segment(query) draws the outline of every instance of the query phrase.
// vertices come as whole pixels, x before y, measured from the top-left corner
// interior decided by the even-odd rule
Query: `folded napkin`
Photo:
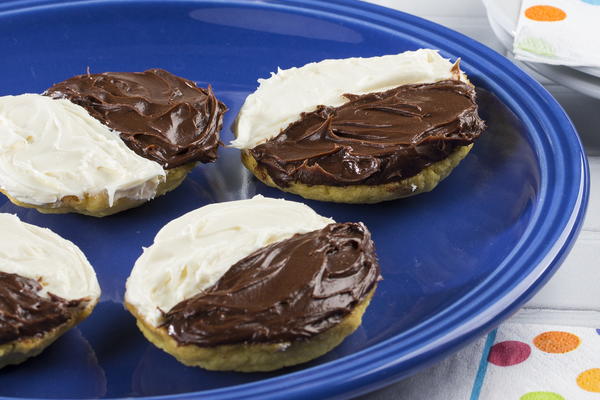
[[[526,324],[509,322],[502,325],[488,335],[432,367],[399,383],[364,397],[363,400],[411,399],[416,400],[598,400],[600,396],[600,329],[574,326]]]
[[[523,0],[513,46],[515,57],[520,60],[558,65],[600,67],[600,0]]]

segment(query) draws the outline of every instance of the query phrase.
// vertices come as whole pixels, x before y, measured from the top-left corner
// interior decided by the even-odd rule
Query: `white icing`
[[[36,205],[56,203],[65,196],[76,196],[81,199],[85,194],[96,195],[106,191],[110,204],[122,197],[147,200],[155,197],[158,183],[166,177],[163,168],[157,163],[139,156],[127,147],[117,134],[89,115],[85,109],[67,100],[56,100],[37,94],[25,94],[17,96],[0,96],[0,188],[20,202]]]
[[[170,222],[161,229],[156,236],[153,244],[147,248],[136,262],[126,285],[125,299],[149,323],[155,326],[160,325],[161,315],[159,309],[166,312],[181,301],[193,296],[216,283],[227,270],[238,261],[266,245],[286,239],[297,233],[304,233],[320,229],[335,221],[318,215],[309,207],[301,203],[256,196],[251,199],[211,204],[188,213]]]
[[[431,83],[452,78],[452,63],[447,59],[442,58],[436,50],[422,49],[415,51],[410,51],[399,54],[368,58],[333,59],[310,63],[298,68],[280,69],[268,79],[258,79],[259,87],[255,92],[248,96],[239,113],[234,128],[236,139],[231,142],[231,146],[242,149],[249,149],[276,136],[291,123],[299,119],[300,113],[313,111],[318,105],[339,106],[348,100],[341,95],[348,93],[363,94],[382,91],[406,84]],[[465,76],[461,74],[461,79],[466,80]]]
[[[100,288],[94,270],[80,249],[74,244],[48,229],[39,227],[20,221],[15,215],[2,213],[0,217],[0,271],[40,281],[43,287],[41,294],[44,295],[49,292],[68,300],[72,300],[87,297],[94,302],[100,297]]]

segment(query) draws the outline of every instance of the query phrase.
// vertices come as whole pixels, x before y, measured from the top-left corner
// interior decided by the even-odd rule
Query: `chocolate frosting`
[[[283,187],[295,182],[311,185],[343,186],[348,185],[376,185],[402,180],[415,175],[428,166],[445,158],[458,147],[471,144],[480,134],[486,126],[478,115],[474,87],[459,80],[444,80],[436,83],[405,85],[386,91],[362,95],[344,94],[349,101],[339,107],[319,106],[315,111],[301,114],[299,120],[291,124],[276,137],[251,149],[251,154],[268,173],[276,184]]]
[[[0,345],[16,340],[29,337],[39,336],[68,321],[73,315],[84,304],[84,299],[74,300],[66,300],[58,296],[48,293],[48,297],[41,297],[38,293],[42,288],[41,284],[35,280],[10,273],[0,272]]]
[[[362,223],[334,223],[320,230],[298,235],[262,248],[234,264],[215,285],[193,297],[180,302],[164,315],[164,326],[178,343],[205,346],[247,343],[277,343],[308,339],[336,325],[362,301],[375,286],[380,277],[379,267],[369,232]]]
[[[217,151],[222,120],[227,107],[216,99],[210,86],[206,89],[198,88],[194,82],[181,78],[161,69],[153,69],[143,72],[111,72],[79,75],[50,87],[44,94],[56,98],[65,98],[83,107],[95,118],[112,129],[119,132],[121,138],[129,148],[141,156],[157,162],[167,169],[174,168],[190,162],[213,162],[217,157]]]

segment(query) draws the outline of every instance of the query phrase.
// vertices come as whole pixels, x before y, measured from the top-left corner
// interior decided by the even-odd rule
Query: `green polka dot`
[[[549,42],[541,38],[537,37],[528,36],[524,36],[516,45],[517,48],[522,50],[528,52],[542,56],[551,57],[555,57],[555,50],[553,45]]]
[[[566,399],[562,396],[556,393],[552,392],[530,392],[520,397],[520,400],[564,400]]]

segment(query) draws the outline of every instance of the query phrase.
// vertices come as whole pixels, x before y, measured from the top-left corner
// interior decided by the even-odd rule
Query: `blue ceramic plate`
[[[413,198],[376,205],[342,205],[305,201],[319,213],[343,221],[363,220],[373,232],[384,278],[366,314],[362,327],[331,353],[305,365],[272,373],[249,374],[210,372],[183,366],[145,341],[122,304],[125,280],[136,258],[164,224],[190,210],[211,203],[250,197],[256,194],[304,201],[258,183],[240,166],[238,150],[223,148],[217,163],[198,167],[176,191],[131,211],[102,219],[73,215],[43,215],[0,199],[0,212],[16,213],[25,221],[50,228],[79,245],[96,269],[104,293],[93,315],[35,359],[0,372],[0,395],[9,398],[107,398],[163,396],[172,399],[276,399],[299,399],[357,395],[403,378],[491,329],[531,297],[554,272],[568,252],[581,224],[587,200],[588,182],[586,162],[576,132],[562,109],[544,89],[503,57],[471,39],[427,21],[394,11],[354,1],[79,1],[32,0],[0,3],[0,95],[40,92],[52,84],[85,71],[138,71],[157,66],[212,87],[229,107],[223,132],[223,142],[233,139],[228,129],[245,97],[257,87],[256,78],[266,77],[278,67],[287,68],[326,58],[381,55],[426,47],[440,49],[443,56],[462,59],[462,66],[479,89],[481,114],[489,126],[470,154],[434,192]]]

